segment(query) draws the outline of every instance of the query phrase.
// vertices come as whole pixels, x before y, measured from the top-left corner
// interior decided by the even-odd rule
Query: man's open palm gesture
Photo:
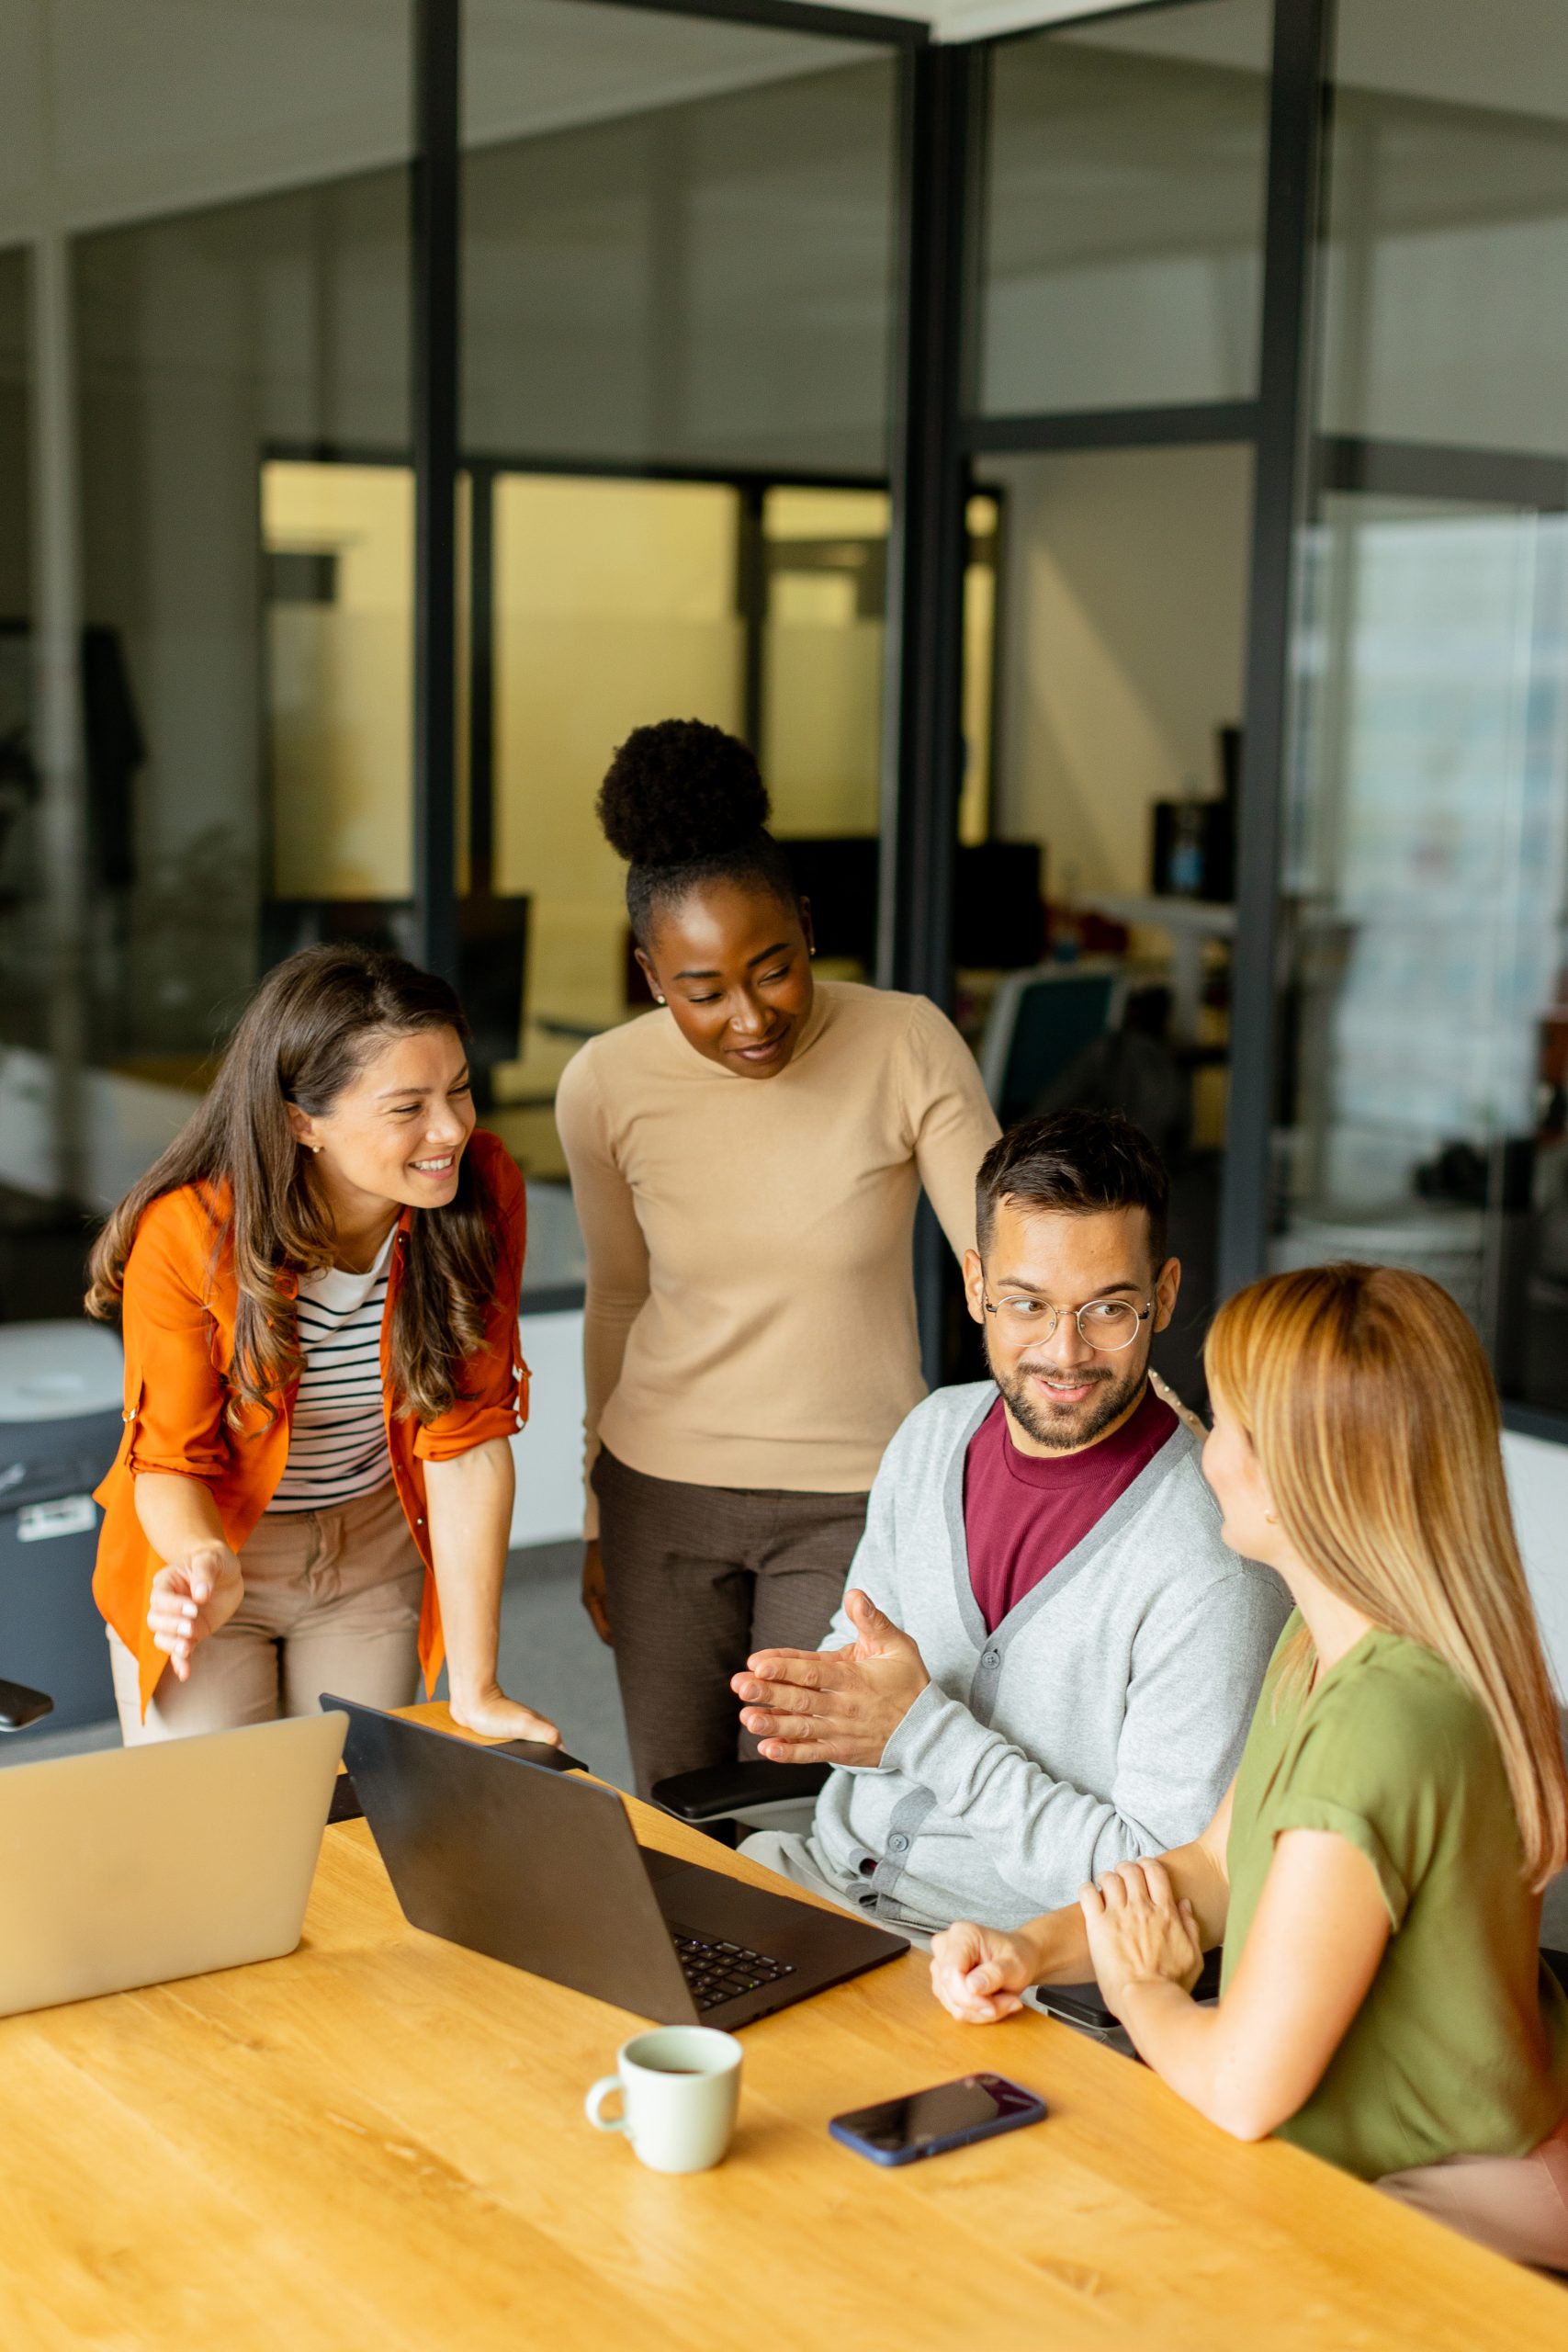
[[[848,1592],[843,1606],[859,1636],[852,1645],[829,1652],[777,1649],[756,1652],[730,1686],[742,1701],[741,1723],[760,1739],[760,1753],[772,1762],[873,1767],[880,1764],[886,1742],[931,1679],[917,1645],[861,1590]]]

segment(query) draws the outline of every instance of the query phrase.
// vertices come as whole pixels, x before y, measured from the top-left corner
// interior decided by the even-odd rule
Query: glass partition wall
[[[0,18],[0,763],[7,775],[0,868],[0,1195],[17,1246],[0,1261],[0,1316],[69,1313],[79,1305],[85,1227],[141,1171],[187,1115],[220,1042],[264,965],[266,902],[353,860],[344,783],[318,754],[355,766],[333,717],[399,693],[398,646],[347,648],[372,674],[349,676],[336,649],[311,648],[288,622],[305,610],[334,614],[364,588],[358,517],[270,514],[265,457],[275,440],[356,442],[406,459],[410,446],[409,250],[410,13],[324,0],[305,23],[280,0],[239,0],[217,11],[4,0]],[[374,808],[355,820],[409,875],[407,784],[378,746],[355,771]],[[409,596],[408,534],[374,559],[375,600]]]
[[[59,1284],[72,1279],[80,1252],[77,1222],[58,1204],[59,1182],[46,1091],[52,1043],[49,978],[51,917],[36,720],[37,684],[32,660],[32,345],[29,254],[21,246],[0,251],[0,1318],[26,1316]]]
[[[1453,1286],[1486,1336],[1517,1427],[1568,1436],[1568,36],[1546,0],[1165,0],[963,48],[904,21],[759,1],[759,23],[614,0],[327,0],[303,16],[285,0],[0,0],[0,1317],[71,1310],[84,1228],[180,1123],[256,975],[303,937],[386,937],[446,962],[472,999],[485,1112],[532,1180],[535,1294],[567,1298],[581,1269],[552,1114],[556,1079],[581,1038],[641,1007],[615,869],[592,819],[604,764],[630,727],[664,715],[712,717],[757,746],[836,970],[949,990],[1006,1115],[1054,1100],[1120,1100],[1168,1143],[1190,1286],[1166,1366],[1196,1396],[1201,1328],[1224,1283],[1346,1250],[1424,1265]]]
[[[323,1],[307,27],[283,0],[189,13],[153,0],[0,0],[0,1317],[74,1310],[85,1230],[185,1119],[257,976],[299,944],[336,934],[429,952],[422,911],[433,808],[457,808],[457,976],[474,1018],[483,1109],[534,1179],[530,1287],[555,1293],[581,1275],[551,1107],[558,1071],[583,1035],[637,1009],[618,871],[592,820],[595,788],[616,742],[648,718],[703,715],[749,736],[770,766],[780,828],[810,861],[853,860],[863,896],[837,967],[868,972],[874,937],[900,63],[913,27],[795,30],[566,0]],[[440,380],[458,383],[456,579],[433,578],[419,489]],[[421,616],[456,608],[457,728],[444,746],[420,677]],[[38,681],[65,662],[70,743],[41,744]],[[51,260],[49,380],[32,385],[39,252]],[[430,273],[461,288],[456,336],[428,333]],[[28,441],[35,406],[58,425],[47,483]],[[28,531],[35,510],[52,517],[41,594]],[[51,1281],[34,1281],[41,1232],[64,1236]],[[446,247],[430,189],[444,181],[459,230]],[[442,71],[463,61],[442,126]]]
[[[1167,1365],[1196,1395],[1196,1342],[1222,1288],[1258,1271],[1345,1255],[1418,1265],[1453,1289],[1487,1340],[1514,1428],[1568,1436],[1568,34],[1559,11],[1512,0],[1483,21],[1456,0],[1177,0],[998,43],[987,67],[963,435],[969,480],[1006,498],[995,825],[1043,846],[1050,1047],[1020,1034],[1014,1101],[1119,1100],[1168,1142],[1188,1291]]]
[[[1312,404],[1314,461],[1299,544],[1289,819],[1280,913],[1287,982],[1275,1103],[1275,1264],[1347,1256],[1415,1265],[1449,1285],[1482,1329],[1517,1426],[1549,1430],[1568,1408],[1568,21],[1521,0],[1500,0],[1485,29],[1455,0],[1340,0],[1334,45]]]

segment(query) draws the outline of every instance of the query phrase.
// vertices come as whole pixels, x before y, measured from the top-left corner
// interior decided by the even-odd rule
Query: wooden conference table
[[[739,2131],[727,2164],[701,2177],[660,2177],[582,2120],[581,2096],[639,2020],[407,1928],[362,1821],[328,1829],[300,1950],[280,1961],[0,2022],[0,2343],[7,2352],[870,2352],[1042,2347],[1420,2347],[1420,2352],[1563,2352],[1568,2297],[1283,2145],[1238,2146],[1201,2121],[1144,2070],[1033,2015],[985,2031],[959,2028],[934,2006],[918,1953],[748,2030]],[[1014,2074],[1050,2101],[1046,2124],[898,2172],[883,2172],[828,2140],[831,2113],[983,2065]],[[726,1866],[713,1843],[639,1806],[647,1840]]]

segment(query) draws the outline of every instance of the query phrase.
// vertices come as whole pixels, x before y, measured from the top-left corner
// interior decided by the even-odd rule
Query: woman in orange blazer
[[[524,1183],[502,1145],[476,1129],[458,1001],[445,983],[394,956],[331,945],[298,954],[270,973],[240,1022],[211,1091],[186,1128],[111,1216],[93,1253],[88,1310],[123,1321],[126,1378],[123,1443],[97,1498],[105,1510],[94,1590],[108,1628],[122,1728],[128,1740],[179,1736],[312,1711],[323,1689],[387,1707],[412,1700],[421,1664],[429,1690],[446,1657],[454,1716],[486,1736],[558,1740],[553,1724],[504,1694],[497,1679],[498,1620],[514,1484],[509,1440],[527,1409],[517,1318],[525,1242]]]

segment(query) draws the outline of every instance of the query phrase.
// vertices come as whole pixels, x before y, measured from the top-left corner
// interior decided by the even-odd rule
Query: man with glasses
[[[964,1259],[969,1310],[983,1332],[992,1381],[938,1391],[911,1412],[890,1443],[875,1480],[844,1604],[823,1652],[761,1651],[734,1679],[743,1721],[771,1761],[834,1765],[807,1837],[759,1832],[742,1850],[813,1890],[903,1930],[929,1934],[961,1916],[1004,1927],[1073,1899],[1082,1883],[1118,1862],[1192,1838],[1210,1819],[1233,1773],[1287,1601],[1274,1577],[1225,1549],[1194,1435],[1150,1384],[1150,1345],[1175,1311],[1181,1269],[1166,1252],[1168,1177],[1148,1138],[1119,1114],[1076,1111],[1021,1123],[993,1146],[977,1176],[977,1249]]]

